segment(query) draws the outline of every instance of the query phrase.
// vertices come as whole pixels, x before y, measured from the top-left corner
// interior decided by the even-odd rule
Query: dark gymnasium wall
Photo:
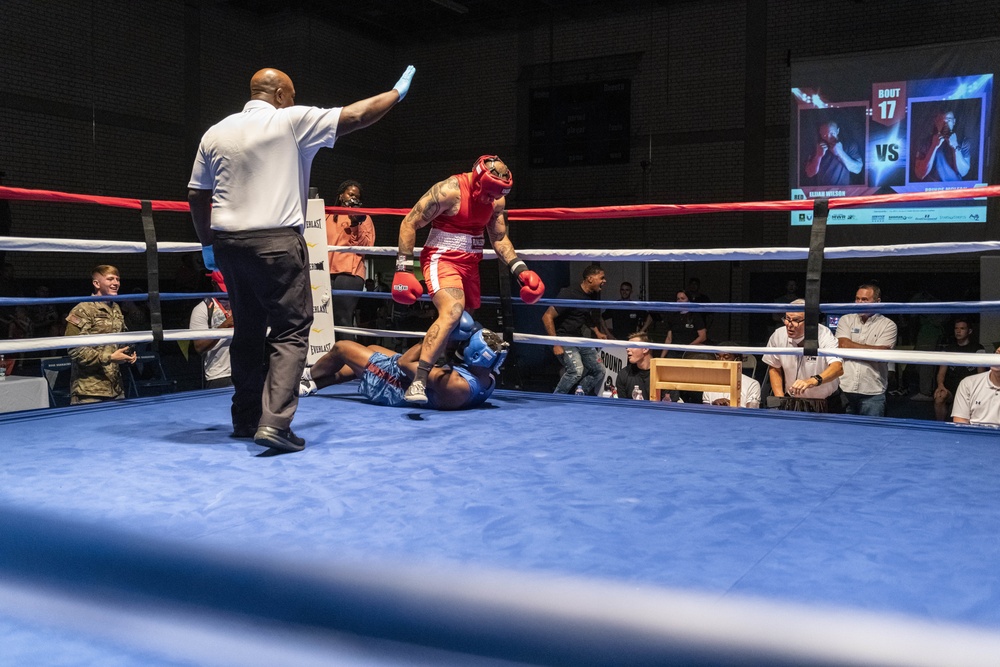
[[[509,207],[716,202],[788,198],[789,62],[796,59],[1000,36],[1000,7],[992,0],[934,3],[923,0],[746,0],[674,0],[585,3],[586,11],[535,11],[518,19],[497,8],[498,28],[384,35],[309,9],[311,3],[228,2],[224,0],[5,0],[0,7],[0,71],[6,84],[0,99],[0,167],[5,185],[83,193],[174,200],[183,199],[197,141],[207,126],[244,105],[251,73],[263,66],[279,67],[295,80],[298,103],[334,107],[390,88],[408,63],[418,66],[410,96],[381,123],[347,137],[316,159],[312,182],[330,202],[336,184],[347,177],[363,181],[370,205],[408,207],[435,181],[466,168],[480,153],[497,152],[512,165],[516,183]],[[803,245],[790,235],[787,214],[732,214],[632,221],[526,222],[513,225],[512,238],[519,248],[660,248]],[[600,165],[532,167],[530,91],[611,80],[629,82],[628,159]],[[803,275],[804,263],[652,263],[646,297],[663,301],[695,274],[715,301],[769,301],[782,292],[786,277]],[[825,300],[851,301],[855,279],[874,275],[913,292],[920,287],[904,276],[947,273],[950,285],[933,285],[942,298],[960,298],[978,282],[978,258],[962,257],[830,262]],[[138,214],[100,207],[13,202],[11,235],[142,240]],[[145,275],[142,257],[7,253],[7,259],[24,281],[79,281],[81,292],[88,288],[88,269],[99,260],[121,264],[126,284]],[[195,240],[189,220],[181,214],[159,214],[156,225],[161,240]],[[717,317],[713,333],[737,339],[748,336],[745,318]],[[378,219],[378,244],[394,245],[399,218]],[[914,241],[932,232],[901,227],[887,231],[884,242]],[[964,231],[962,238],[997,237],[999,211],[992,207],[990,225]],[[850,244],[853,230],[841,228],[831,233],[831,244]],[[180,260],[175,254],[164,259],[168,280]]]

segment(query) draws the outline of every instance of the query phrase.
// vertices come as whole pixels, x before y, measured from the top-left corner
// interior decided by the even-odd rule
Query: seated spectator
[[[984,371],[983,367],[975,366],[958,366],[940,365],[937,370],[936,381],[936,388],[933,395],[936,421],[946,421],[948,413],[948,408],[954,400],[954,394],[960,382],[965,378]],[[968,318],[964,316],[954,318],[954,341],[944,346],[942,351],[952,353],[977,353],[982,354],[986,352],[985,347],[979,343],[973,341],[972,335],[974,331]]]
[[[846,359],[844,363],[844,374],[841,380],[841,388],[844,392],[847,413],[870,416],[885,416],[886,392],[888,385],[888,363],[884,362]],[[854,349],[887,350],[895,347],[897,336],[897,326],[893,321],[878,313],[848,313],[840,318],[837,327],[838,346],[843,349]],[[867,283],[858,287],[855,297],[855,303],[881,303],[881,289],[877,284]]]
[[[232,387],[230,356],[231,338],[223,339],[201,339],[192,341],[194,348],[202,356],[204,388]],[[233,328],[233,317],[228,299],[211,297],[204,299],[193,308],[189,322],[189,329],[196,331],[223,328]],[[210,275],[212,281],[220,292],[228,292],[221,271],[214,271]]]
[[[792,355],[765,354],[762,359],[769,367],[769,377],[773,395],[779,399],[777,407],[786,410],[810,412],[843,412],[839,391],[839,378],[843,373],[843,364],[841,358],[828,356],[809,357]],[[805,314],[801,312],[786,312],[784,320],[785,326],[776,330],[767,342],[767,347],[782,348],[802,346],[805,335]],[[819,325],[818,346],[822,349],[838,348],[838,343],[832,332],[824,325]],[[793,301],[791,305],[804,305],[804,300]]]
[[[741,378],[740,397],[740,407],[753,408],[759,408],[761,400],[761,387],[759,382],[753,378],[745,375]],[[703,392],[701,401],[705,404],[729,406],[731,398],[729,392]],[[716,353],[716,359],[723,361],[741,361],[741,356],[730,353]],[[727,341],[718,344],[722,347],[736,347],[736,343]]]
[[[632,399],[636,386],[641,391],[643,400],[648,400],[650,396],[650,374],[651,358],[650,349],[644,345],[650,342],[649,337],[646,333],[636,332],[628,335],[628,340],[636,345],[626,349],[628,363],[617,373],[616,386],[618,398],[627,399]]]
[[[988,425],[1000,427],[1000,365],[995,365],[990,367],[989,371],[964,378],[959,384],[956,390],[952,412],[952,419],[954,423],[981,425]],[[1000,355],[1000,347],[994,352]]]
[[[701,314],[684,311],[667,313],[665,320],[668,331],[665,340],[665,344],[692,345],[704,344],[707,339],[707,326]],[[688,295],[684,290],[679,290],[676,294],[676,301],[680,303],[686,303],[690,302]],[[684,355],[682,351],[668,351],[664,350],[660,357],[680,358]]]

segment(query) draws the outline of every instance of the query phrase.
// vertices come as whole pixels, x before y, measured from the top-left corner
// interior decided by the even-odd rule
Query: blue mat
[[[294,429],[309,442],[303,453],[267,457],[253,444],[228,438],[229,391],[221,390],[5,417],[0,422],[0,504],[181,543],[322,562],[326,560],[471,565],[540,573],[565,574],[706,592],[848,607],[1000,629],[1000,496],[1000,450],[996,431],[893,420],[864,419],[498,392],[484,409],[452,413],[370,406],[359,399],[349,384],[301,401]]]

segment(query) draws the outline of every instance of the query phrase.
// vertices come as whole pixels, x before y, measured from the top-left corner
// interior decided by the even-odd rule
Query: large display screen
[[[998,46],[996,41],[875,53],[793,63],[791,75],[790,183],[792,199],[834,198],[847,196],[932,191],[986,186],[992,171],[991,137],[994,131],[993,88]],[[949,201],[921,202],[831,210],[827,224],[986,223],[986,198]],[[796,210],[791,216],[792,225],[810,225],[813,214]]]

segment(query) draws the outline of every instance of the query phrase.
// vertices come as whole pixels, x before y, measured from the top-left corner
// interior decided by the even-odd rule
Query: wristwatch
[[[817,381],[817,385],[816,386],[823,384],[823,379],[821,375],[818,374],[811,377]]]

